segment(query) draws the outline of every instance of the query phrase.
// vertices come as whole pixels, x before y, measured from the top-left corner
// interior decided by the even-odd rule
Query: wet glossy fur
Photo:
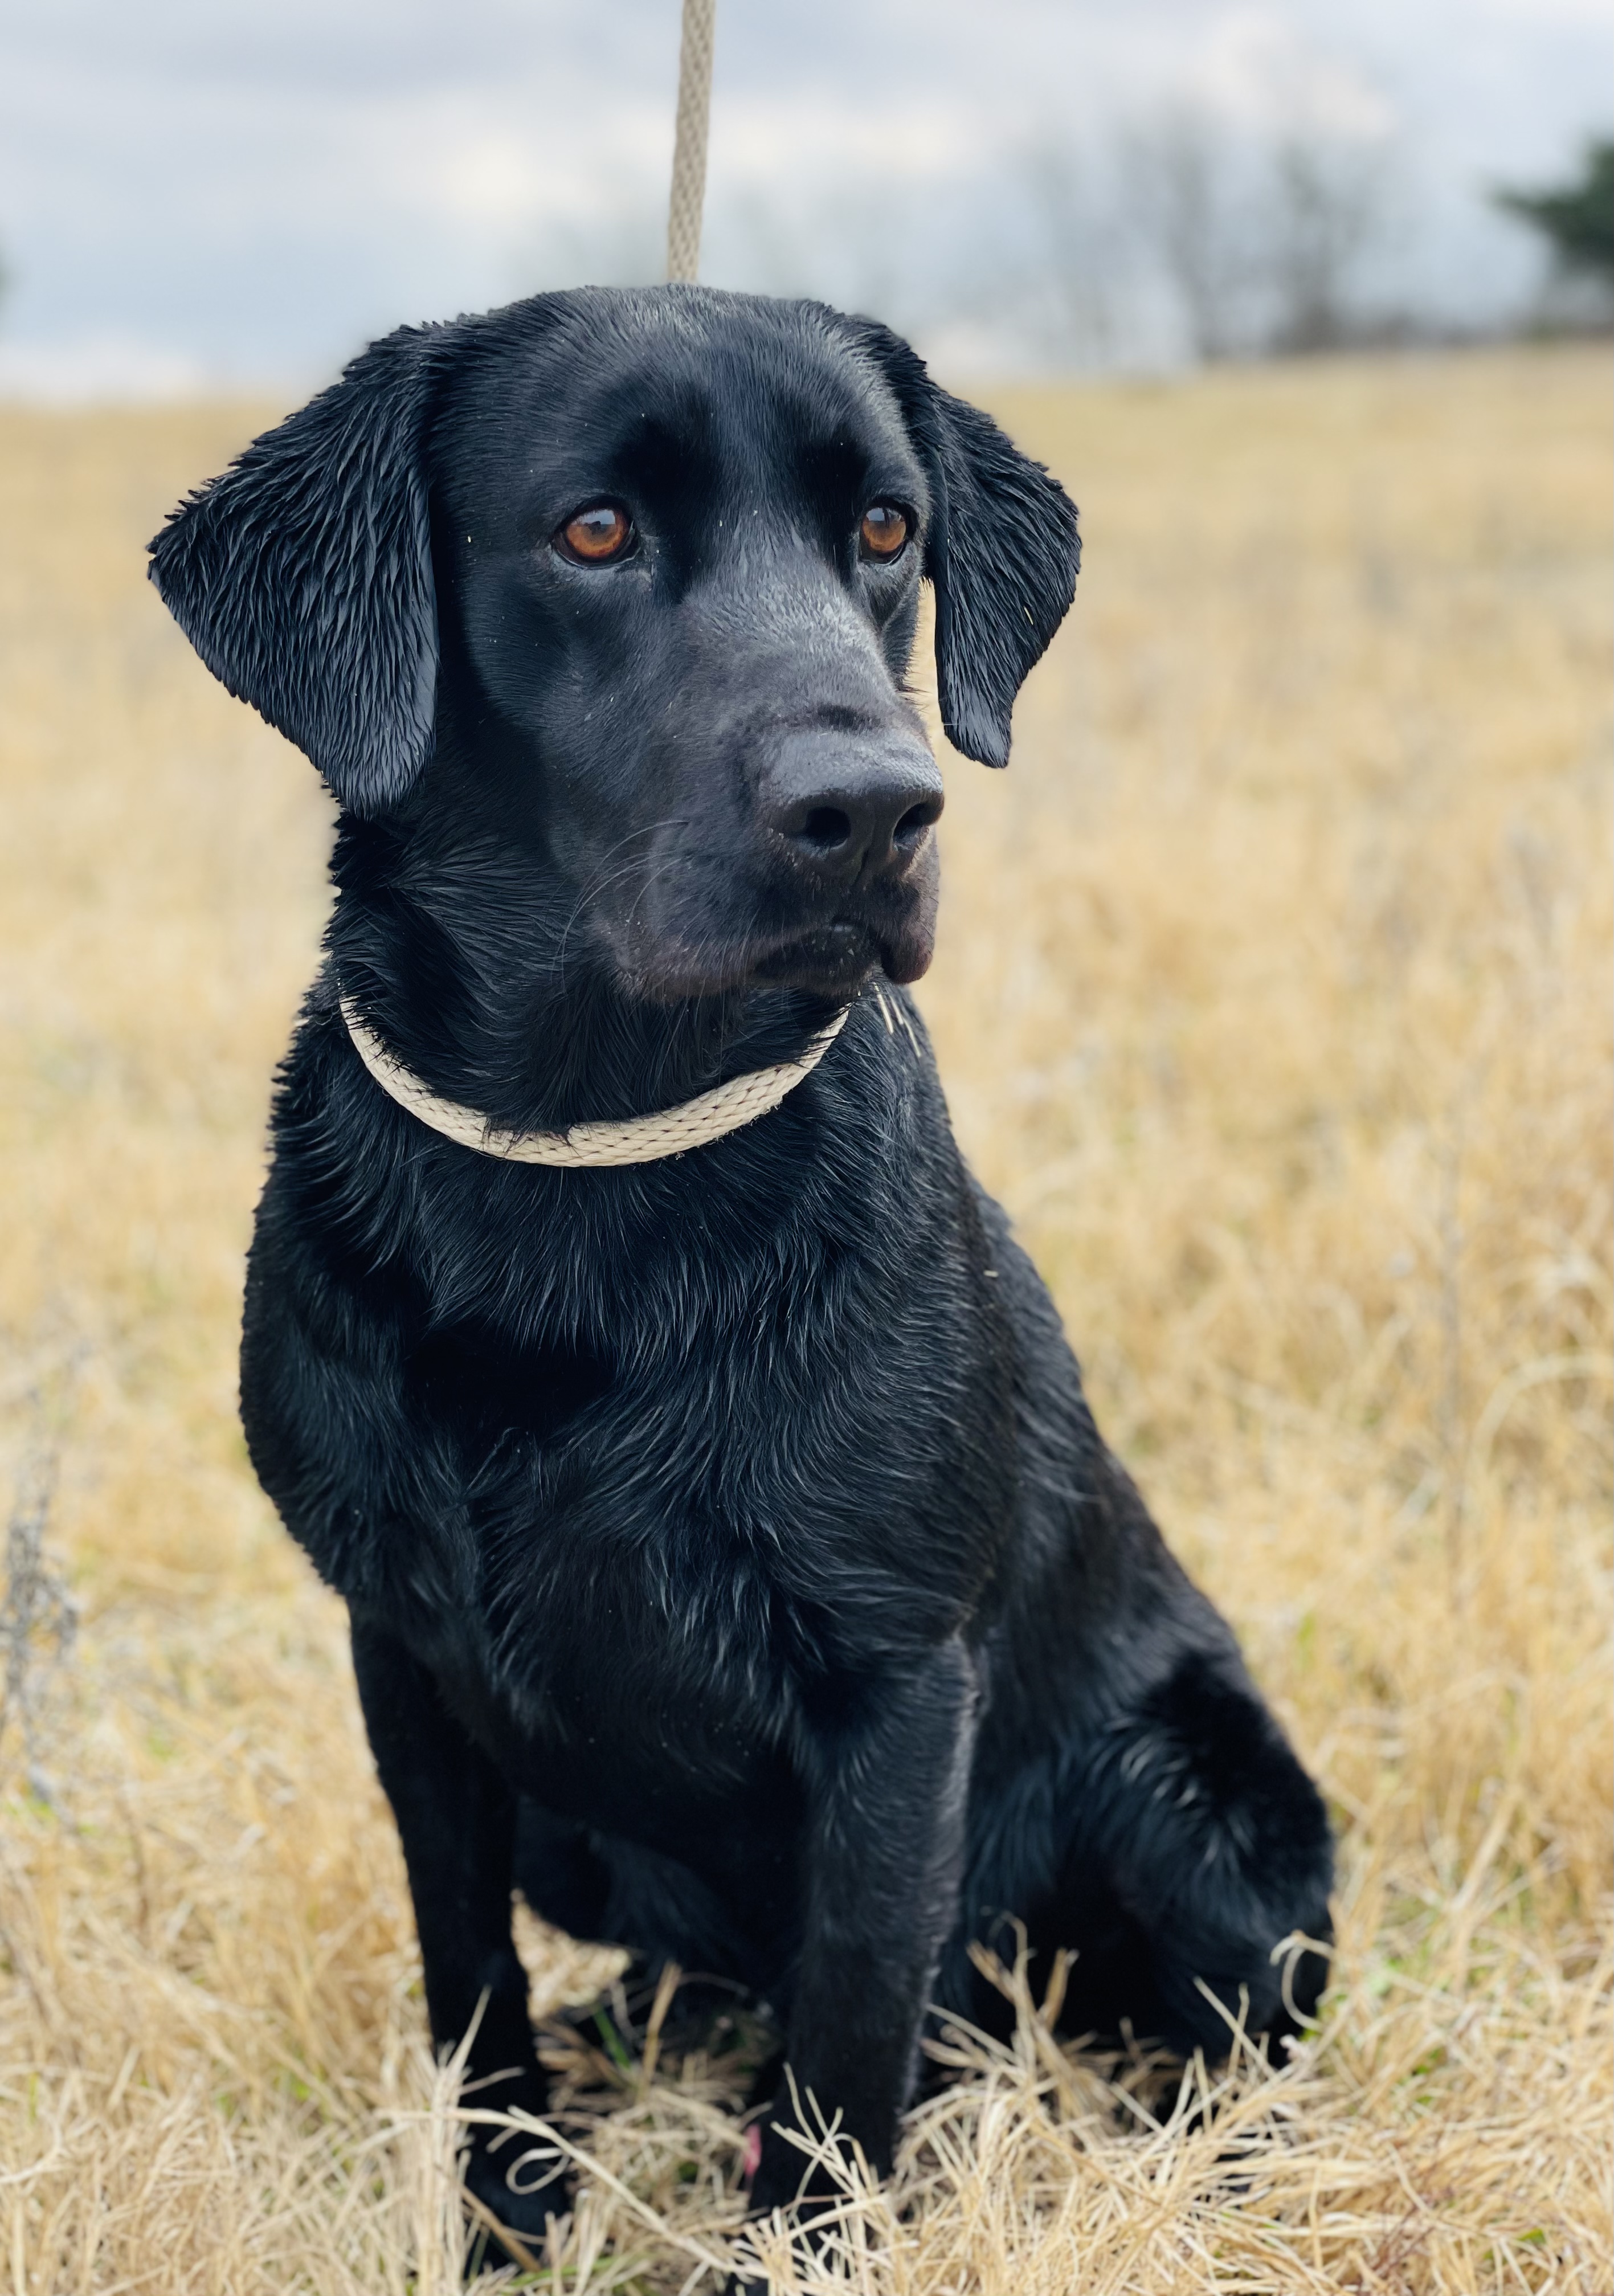
[[[328,955],[283,1073],[249,1278],[242,1401],[254,1464],[289,1527],[348,1603],[365,1720],[408,1858],[434,2035],[456,2040],[487,1994],[472,2072],[517,2069],[499,2095],[542,2107],[509,1916],[512,1887],[567,1928],[740,1982],[774,2007],[796,2079],[885,2169],[930,2000],[993,2023],[1000,2009],[967,1958],[971,1938],[1077,1948],[1063,2023],[1222,2052],[1227,2027],[1200,1982],[1258,2030],[1290,2030],[1281,1940],[1327,1937],[1331,1849],[1322,1804],[1247,1677],[1230,1632],[1167,1554],[1134,1487],[1098,1437],[1048,1294],[959,1157],[922,1024],[899,988],[928,962],[936,891],[928,758],[904,681],[921,570],[935,585],[943,712],[961,748],[1004,763],[1014,692],[1070,603],[1075,516],[1056,485],[882,331],[817,308],[669,290],[560,297],[387,340],[170,521],[153,547],[155,579],[210,668],[305,747],[343,802]],[[815,1073],[764,1120],[682,1159],[616,1171],[558,1171],[499,1163],[439,1139],[388,1100],[362,1068],[336,1007],[339,983],[401,1059],[438,1091],[519,1128],[644,1111],[793,1052],[848,996],[850,1021]],[[817,780],[849,809],[900,783],[904,844],[838,878],[799,826]],[[579,576],[550,545],[557,519],[602,494],[633,508],[636,558]],[[901,500],[916,531],[900,568],[871,565],[848,538],[873,496]],[[518,2200],[480,2152],[471,2179],[508,2221],[534,2230],[564,2186]],[[796,2192],[801,2156],[770,2133],[754,2191],[764,2207]],[[1315,2005],[1323,1962],[1306,1954],[1288,1972],[1293,2006]]]

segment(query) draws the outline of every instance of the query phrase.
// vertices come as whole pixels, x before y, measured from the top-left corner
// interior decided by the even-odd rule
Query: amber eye
[[[861,522],[860,536],[863,547],[866,554],[877,559],[891,560],[903,549],[908,536],[908,521],[905,513],[894,504],[875,504],[866,511]]]
[[[558,538],[568,554],[586,563],[602,563],[622,556],[633,539],[633,526],[626,512],[615,504],[601,502],[580,510],[564,526]]]

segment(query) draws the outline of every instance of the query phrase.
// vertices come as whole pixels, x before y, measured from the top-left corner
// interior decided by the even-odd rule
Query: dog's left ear
[[[451,328],[401,329],[361,353],[337,383],[251,445],[224,474],[182,504],[151,545],[151,578],[205,663],[226,686],[305,751],[342,805],[364,814],[382,810],[405,794],[431,754],[438,644],[430,538],[427,439],[436,382]]]
[[[923,570],[935,592],[938,689],[944,727],[953,746],[981,763],[1002,767],[1010,757],[1012,709],[1021,684],[1045,651],[1073,601],[1080,556],[1077,508],[1045,468],[1020,453],[987,414],[938,387],[912,348],[877,322],[851,321],[859,345],[872,355],[895,392],[930,482],[932,496]]]

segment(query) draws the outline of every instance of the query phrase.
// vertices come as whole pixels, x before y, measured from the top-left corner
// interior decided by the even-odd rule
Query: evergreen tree
[[[1587,146],[1577,179],[1557,188],[1533,192],[1506,189],[1496,193],[1497,203],[1536,228],[1547,238],[1561,266],[1567,271],[1583,273],[1614,284],[1614,139],[1596,139]]]

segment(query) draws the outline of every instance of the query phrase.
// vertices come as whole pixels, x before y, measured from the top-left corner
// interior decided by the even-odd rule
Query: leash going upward
[[[694,282],[698,276],[706,170],[715,34],[716,0],[683,0],[678,99],[668,236],[667,276],[669,282]]]

